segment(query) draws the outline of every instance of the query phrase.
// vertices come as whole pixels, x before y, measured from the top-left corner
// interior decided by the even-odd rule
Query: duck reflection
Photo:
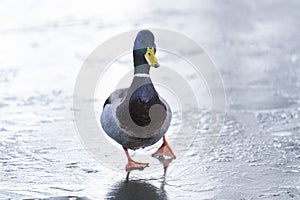
[[[143,180],[124,180],[115,184],[111,190],[107,195],[106,199],[113,200],[119,200],[117,199],[124,200],[154,200],[166,200],[168,199],[166,193],[162,188],[164,187],[158,188],[151,184]],[[163,183],[161,184],[164,184],[164,180]]]

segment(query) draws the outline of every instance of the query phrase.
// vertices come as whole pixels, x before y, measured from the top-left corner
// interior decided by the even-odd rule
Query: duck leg
[[[149,166],[149,163],[147,163],[137,162],[132,159],[128,152],[128,149],[125,147],[123,147],[123,148],[128,159],[128,162],[126,166],[126,171],[129,172],[133,170],[143,170],[144,168]]]
[[[172,150],[168,144],[168,143],[165,136],[163,136],[163,143],[156,152],[152,154],[153,157],[158,158],[162,158],[166,159],[168,158],[173,159],[177,158],[176,157]]]

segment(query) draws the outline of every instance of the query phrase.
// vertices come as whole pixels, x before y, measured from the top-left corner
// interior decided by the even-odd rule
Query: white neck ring
[[[133,75],[135,76],[133,77],[150,77],[150,75],[148,74],[142,73],[138,73]]]

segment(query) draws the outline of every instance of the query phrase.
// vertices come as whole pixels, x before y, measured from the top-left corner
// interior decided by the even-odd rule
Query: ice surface
[[[133,195],[125,192],[138,188],[153,199],[300,199],[300,193],[300,61],[299,16],[300,2],[271,0],[253,1],[195,1],[143,1],[105,1],[46,1],[31,0],[23,2],[15,1],[1,1],[0,6],[0,154],[0,199],[40,198],[59,199],[111,199]],[[138,174],[132,173],[132,182],[124,183],[125,174],[111,170],[98,163],[84,148],[76,131],[73,114],[73,90],[77,74],[83,62],[92,51],[105,40],[121,32],[149,27],[166,28],[185,34],[201,45],[207,52],[218,68],[223,78],[226,91],[226,121],[216,145],[212,146],[209,154],[201,156],[199,146],[203,141],[209,120],[209,112],[203,111],[198,134],[185,157],[172,162],[164,179],[163,172]],[[120,65],[131,65],[131,61],[124,60]]]

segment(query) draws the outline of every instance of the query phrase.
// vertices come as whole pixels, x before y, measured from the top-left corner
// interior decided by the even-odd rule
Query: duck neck
[[[149,74],[150,68],[149,64],[148,64],[146,59],[145,58],[143,54],[144,54],[144,51],[141,49],[137,50],[133,50],[134,69],[134,74]]]

